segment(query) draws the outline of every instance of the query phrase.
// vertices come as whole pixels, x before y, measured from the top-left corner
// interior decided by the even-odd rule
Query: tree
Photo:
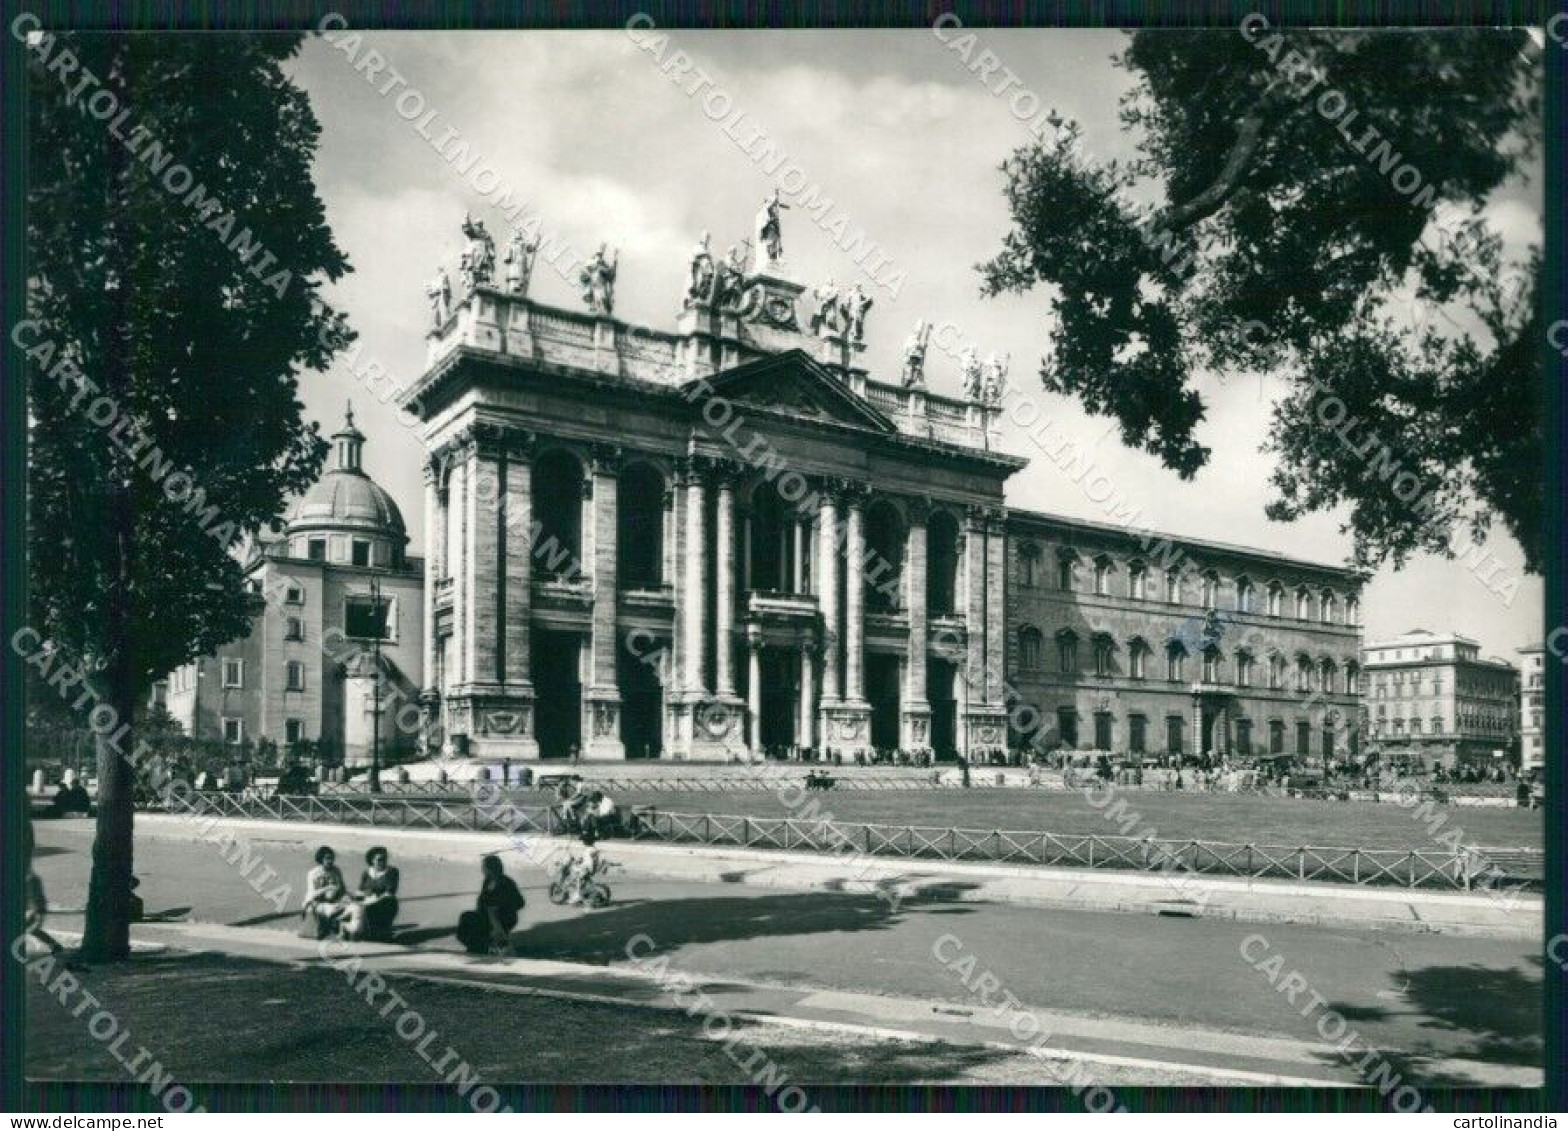
[[[29,40],[29,317],[16,331],[29,356],[30,434],[29,527],[31,621],[58,657],[87,671],[86,687],[121,720],[132,720],[155,678],[247,631],[251,617],[237,547],[280,515],[286,498],[315,481],[327,448],[296,397],[300,372],[324,369],[335,349],[352,338],[342,319],[317,292],[349,269],[329,230],[310,173],[320,129],[305,95],[286,78],[281,66],[300,47],[299,35],[42,35]],[[98,733],[98,811],[83,950],[89,960],[122,959],[129,951],[126,896],[131,892],[134,743]]]
[[[1045,386],[1119,422],[1124,443],[1151,452],[1186,479],[1194,476],[1211,454],[1195,437],[1207,409],[1191,381],[1196,369],[1261,371],[1286,380],[1265,447],[1277,455],[1266,513],[1281,521],[1348,503],[1355,564],[1368,568],[1421,550],[1447,554],[1457,533],[1482,536],[1496,515],[1523,545],[1529,569],[1539,569],[1541,488],[1540,327],[1534,312],[1539,250],[1509,278],[1501,241],[1480,214],[1491,193],[1531,161],[1540,146],[1539,62],[1524,31],[1450,30],[1432,34],[1272,30],[1253,16],[1240,32],[1139,31],[1118,60],[1137,80],[1120,113],[1138,148],[1131,160],[1098,162],[1082,154],[1081,128],[1058,118],[1055,138],[1019,149],[1002,165],[1013,225],[999,254],[979,267],[987,296],[1051,284],[1057,328],[1041,372]],[[1411,327],[1410,296],[1448,321]]]

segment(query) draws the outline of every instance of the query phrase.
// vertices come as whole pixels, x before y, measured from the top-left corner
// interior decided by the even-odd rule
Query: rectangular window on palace
[[[368,596],[350,596],[345,599],[344,614],[344,632],[349,638],[389,640],[391,599],[383,598],[377,601]]]
[[[1176,715],[1167,716],[1167,752],[1174,755],[1181,754],[1183,747],[1183,728],[1184,720],[1182,716]]]
[[[1113,734],[1113,719],[1109,713],[1100,712],[1095,715],[1095,745],[1097,750],[1112,750]]]
[[[223,663],[223,687],[230,689],[238,689],[243,687],[243,661],[236,659],[225,659]]]
[[[1131,752],[1135,754],[1143,754],[1146,750],[1146,738],[1147,720],[1145,716],[1136,714],[1129,717],[1129,747]]]
[[[1060,738],[1062,745],[1068,747],[1076,747],[1078,743],[1077,724],[1077,717],[1076,712],[1070,709],[1058,709],[1058,726]]]
[[[230,744],[241,744],[244,740],[243,720],[238,718],[226,718],[222,719],[224,742]]]
[[[305,673],[304,664],[299,661],[289,661],[286,667],[286,691],[299,692],[305,690]]]
[[[356,566],[368,567],[371,563],[371,547],[370,542],[356,539],[351,543],[351,563]]]
[[[307,551],[308,559],[314,561],[325,561],[327,556],[327,541],[323,538],[312,538],[307,541]]]

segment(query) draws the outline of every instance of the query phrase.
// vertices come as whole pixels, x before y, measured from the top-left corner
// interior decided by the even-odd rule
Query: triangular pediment
[[[885,415],[851,390],[829,370],[800,350],[792,350],[728,369],[705,380],[716,394],[734,402],[787,413],[806,421],[834,422],[881,432],[895,432],[897,426]],[[699,386],[699,382],[693,381],[686,387],[694,392]]]

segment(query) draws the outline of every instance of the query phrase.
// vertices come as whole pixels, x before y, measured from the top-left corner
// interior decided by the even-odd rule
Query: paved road
[[[932,956],[940,938],[945,955],[974,954],[976,967],[1025,1004],[1054,1011],[1320,1042],[1314,1022],[1299,1015],[1315,991],[1361,1035],[1363,1044],[1395,1051],[1389,1059],[1421,1076],[1422,1066],[1454,1058],[1504,1065],[1538,1065],[1541,1058],[1541,960],[1528,943],[1492,939],[1039,909],[927,898],[903,903],[896,912],[874,896],[662,881],[611,872],[616,902],[597,912],[548,904],[542,871],[512,866],[530,902],[514,942],[527,957],[599,965],[624,963],[627,939],[645,933],[676,969],[728,978],[950,1002],[956,1011],[975,1006],[958,973]],[[137,845],[136,867],[148,912],[185,908],[196,921],[287,931],[294,926],[245,883],[214,847],[143,838]],[[451,930],[477,884],[477,866],[404,856],[399,941],[455,951]],[[37,865],[64,928],[79,922],[63,910],[84,902],[91,826],[85,821],[39,823]],[[308,859],[297,841],[260,839],[254,847],[280,875],[262,888],[291,883],[290,910],[297,906]],[[1294,1008],[1240,953],[1243,940],[1257,934],[1252,956],[1281,955],[1283,973],[1299,972],[1308,988]]]

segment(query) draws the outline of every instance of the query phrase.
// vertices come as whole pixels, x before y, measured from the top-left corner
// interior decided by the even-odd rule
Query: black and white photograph
[[[439,26],[439,17],[319,7],[254,25],[110,25],[20,4],[7,12],[10,299],[6,314],[7,604],[7,1099],[15,1113],[243,1117],[240,1111],[494,1113],[627,1109],[801,1113],[992,1106],[1079,1113],[1242,1111],[1273,1092],[1320,1119],[1421,1112],[1441,1126],[1555,1127],[1567,934],[1552,927],[1547,819],[1563,779],[1557,722],[1568,626],[1547,600],[1561,589],[1556,380],[1568,350],[1546,210],[1568,15],[1550,8],[1448,13],[1441,28],[1311,21],[1244,5],[1192,25],[1012,26],[944,5],[849,26],[697,25],[663,8],[593,15],[594,25]]]

